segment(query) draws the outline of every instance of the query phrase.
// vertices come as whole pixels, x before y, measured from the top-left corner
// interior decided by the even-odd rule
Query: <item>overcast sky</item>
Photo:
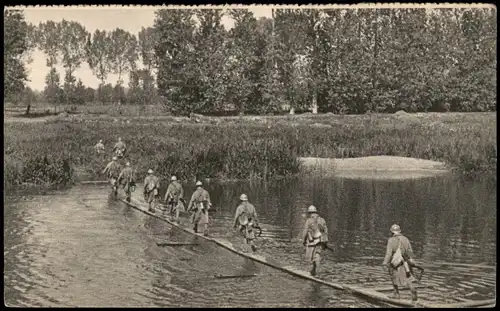
[[[64,19],[78,22],[84,26],[88,31],[92,33],[97,29],[110,31],[116,28],[121,28],[136,35],[140,32],[141,27],[153,26],[154,20],[154,11],[159,8],[151,7],[131,7],[89,8],[91,7],[71,8],[64,7],[58,8],[38,8],[24,8],[25,17],[27,22],[37,25],[41,22],[45,22],[51,20],[58,22]],[[37,49],[32,54],[33,62],[27,66],[29,71],[29,79],[31,80],[28,84],[32,89],[43,90],[45,83],[45,77],[50,69],[46,65],[45,55]],[[81,79],[84,85],[93,87],[97,87],[99,83],[98,79],[93,75],[86,62],[74,73],[76,77]],[[264,7],[249,7],[256,17],[271,17],[271,9]],[[225,16],[222,23],[228,28],[232,27],[233,21]],[[117,76],[110,74],[108,77],[108,83],[116,84]],[[64,78],[64,69],[60,64],[57,69],[61,76],[61,82]],[[128,73],[123,79],[125,84],[128,85]]]

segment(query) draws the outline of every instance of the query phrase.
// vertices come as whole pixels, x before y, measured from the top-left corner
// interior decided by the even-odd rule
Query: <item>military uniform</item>
[[[391,278],[394,288],[394,298],[399,298],[399,287],[408,287],[412,293],[412,300],[417,301],[417,293],[412,283],[416,280],[410,272],[410,268],[409,266],[413,261],[414,254],[409,239],[401,234],[399,227],[400,226],[394,225],[391,229],[393,236],[388,239],[386,250],[386,254],[384,258],[383,265],[388,267]],[[404,260],[394,268],[391,263],[392,259],[398,248],[400,248],[401,254]]]
[[[312,263],[313,265],[311,272],[312,275],[316,275],[316,274],[319,269],[321,261],[321,253],[326,247],[328,240],[328,229],[325,220],[316,213],[316,209],[312,206],[308,209],[308,213],[312,213],[310,217],[306,220],[302,234],[302,240],[304,244],[306,249],[305,256],[305,260]]]
[[[191,200],[188,205],[189,210],[195,210],[191,217],[191,221],[194,227],[196,233],[201,225],[203,228],[204,234],[208,234],[208,227],[209,219],[208,210],[211,205],[210,197],[208,191],[200,187],[192,194]]]
[[[258,225],[257,214],[255,208],[252,204],[247,201],[243,201],[237,208],[235,214],[233,225],[235,228],[239,226],[239,229],[245,238],[245,242],[250,245],[255,252],[255,247],[253,243],[255,237],[255,233],[253,229],[254,225]]]
[[[130,202],[131,197],[132,187],[135,187],[135,178],[133,169],[127,166],[123,169],[118,178],[118,183],[122,185],[126,195],[126,199]]]
[[[165,197],[165,201],[171,206],[171,212],[175,211],[176,215],[176,220],[178,220],[180,213],[184,211],[184,206],[180,200],[183,199],[184,192],[182,186],[179,182],[175,180],[170,183],[167,189]]]
[[[154,211],[154,210],[151,205],[155,200],[158,195],[159,191],[159,178],[151,174],[147,176],[144,181],[144,196],[145,200],[149,205],[149,209],[150,211]]]

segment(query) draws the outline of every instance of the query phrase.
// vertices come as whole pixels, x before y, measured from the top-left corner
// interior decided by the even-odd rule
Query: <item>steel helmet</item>
[[[148,172],[148,174],[153,174],[153,170],[151,169],[149,169]]]
[[[171,178],[171,181],[176,181],[177,179],[177,178],[174,174]]]
[[[396,224],[393,224],[390,229],[391,232],[393,233],[397,233],[401,232],[400,226]]]
[[[116,161],[117,159],[116,155],[115,157],[114,155],[112,158],[113,161]]]
[[[202,182],[201,181],[197,181],[195,185],[198,186],[202,186]]]
[[[127,161],[126,164],[126,166],[130,166],[130,162]]]
[[[248,198],[246,194],[241,194],[240,199],[242,201],[248,201]]]
[[[315,206],[312,205],[308,207],[307,212],[310,213],[317,213],[317,210]]]
[[[122,141],[122,138],[120,137],[119,136],[118,141]]]
[[[102,143],[102,139],[98,141],[100,142],[98,143]]]

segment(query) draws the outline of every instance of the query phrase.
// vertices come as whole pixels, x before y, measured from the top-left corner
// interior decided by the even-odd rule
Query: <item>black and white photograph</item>
[[[8,307],[59,308],[435,308],[492,308],[496,306],[497,168],[497,12],[494,4],[422,4],[366,3],[354,5],[132,5],[4,6],[4,136],[4,217],[4,305]]]

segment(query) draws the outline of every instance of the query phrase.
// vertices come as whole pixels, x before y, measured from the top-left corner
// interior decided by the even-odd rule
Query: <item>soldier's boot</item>
[[[149,205],[149,207],[148,211],[152,213],[155,213],[155,211],[151,202]]]
[[[418,300],[417,290],[416,292],[416,290],[412,290],[411,293],[412,301],[415,302]]]
[[[131,201],[131,193],[128,191],[127,190],[126,197],[126,201],[130,203]]]
[[[311,270],[310,273],[312,276],[316,276],[317,273],[317,269],[316,262],[313,262],[313,265]]]
[[[398,288],[399,287],[395,286],[394,287],[393,293],[388,297],[394,299],[399,299],[400,297],[399,293]]]
[[[198,226],[199,225],[195,224],[193,229],[195,233],[198,233]]]
[[[208,224],[204,224],[203,227],[203,232],[204,236],[208,236]]]

